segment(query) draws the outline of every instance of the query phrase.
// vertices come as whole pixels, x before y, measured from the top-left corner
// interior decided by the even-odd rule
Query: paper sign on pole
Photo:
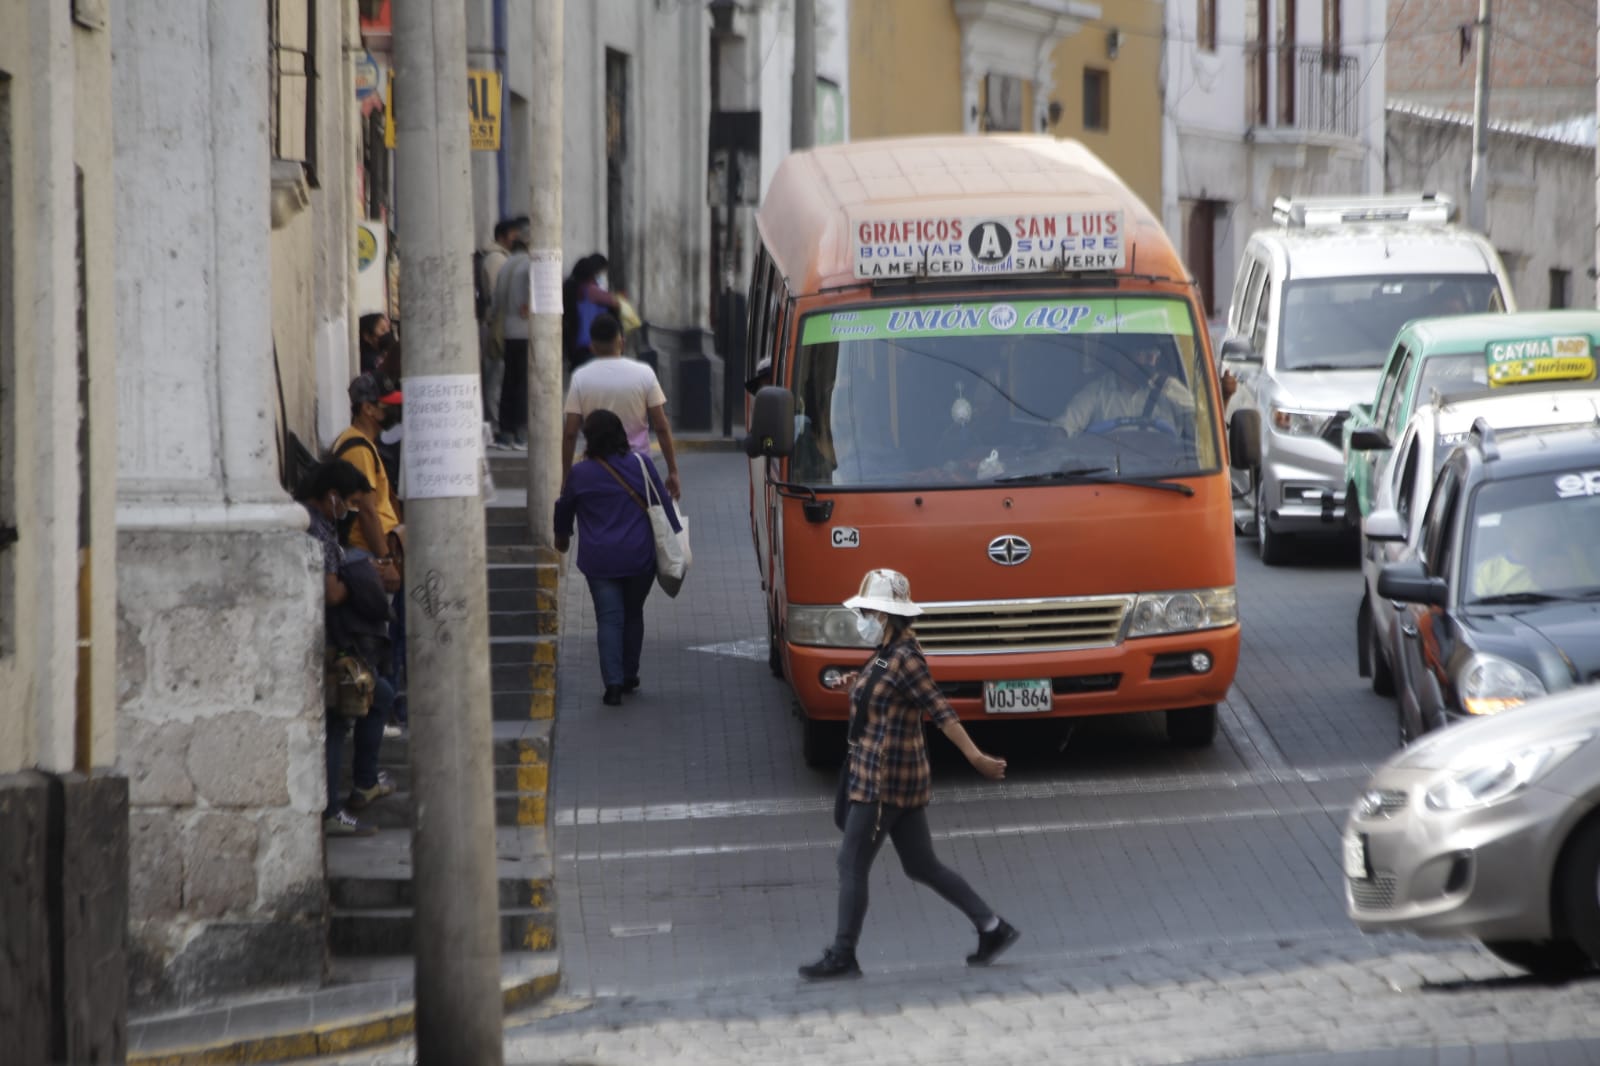
[[[530,296],[529,305],[531,314],[559,314],[563,312],[562,297],[563,267],[561,249],[534,249],[529,252],[530,262]]]
[[[481,427],[483,416],[478,374],[408,376],[403,380],[405,429],[402,448],[402,465],[407,499],[478,497],[480,490]]]

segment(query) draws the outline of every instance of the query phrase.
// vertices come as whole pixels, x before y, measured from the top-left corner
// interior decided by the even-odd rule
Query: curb
[[[129,1052],[126,1060],[129,1066],[237,1066],[309,1059],[377,1047],[407,1038],[415,1032],[415,1003],[396,1009],[313,1026],[297,1032],[269,1034],[174,1050],[147,1053]],[[550,996],[559,987],[560,973],[556,971],[505,986],[502,994],[504,1010],[512,1013]]]

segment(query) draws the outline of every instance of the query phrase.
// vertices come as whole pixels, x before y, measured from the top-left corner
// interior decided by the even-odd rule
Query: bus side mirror
[[[746,454],[752,458],[781,458],[791,454],[794,440],[794,396],[788,389],[771,385],[761,387],[756,393],[752,404],[749,431],[744,443]]]

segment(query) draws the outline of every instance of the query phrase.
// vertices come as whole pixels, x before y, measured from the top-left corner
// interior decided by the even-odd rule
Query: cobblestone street
[[[1392,708],[1355,675],[1352,632],[1360,581],[1352,563],[1308,558],[1292,567],[1265,569],[1240,540],[1240,599],[1246,627],[1243,663],[1214,747],[1193,752],[1166,745],[1158,721],[1132,717],[1061,724],[979,726],[978,742],[1011,760],[1005,783],[983,783],[942,740],[935,746],[934,838],[943,855],[1024,932],[1018,946],[989,971],[964,966],[972,933],[957,913],[907,880],[891,857],[877,863],[861,957],[864,980],[812,987],[793,976],[830,938],[835,898],[831,773],[805,768],[785,686],[767,674],[761,598],[748,539],[741,456],[712,452],[684,462],[685,506],[694,519],[696,567],[680,599],[650,598],[642,691],[620,710],[600,706],[590,607],[581,582],[566,581],[554,809],[564,986],[556,1000],[507,1023],[508,1063],[816,1062],[1175,1063],[1314,1053],[1282,1062],[1588,1062],[1600,981],[1550,987],[1513,973],[1473,943],[1363,936],[1344,918],[1337,835],[1350,800],[1393,742]],[[407,1063],[405,1048],[360,1061]]]

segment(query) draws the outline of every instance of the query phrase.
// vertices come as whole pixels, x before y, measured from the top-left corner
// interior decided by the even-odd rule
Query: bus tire
[[[768,662],[769,670],[773,677],[780,680],[784,679],[784,672],[781,652],[775,628],[769,623],[769,639]]]
[[[836,769],[842,760],[846,749],[846,723],[802,718],[802,754],[806,765],[814,768],[827,769]]]
[[[1212,704],[1204,706],[1169,710],[1165,712],[1167,737],[1171,743],[1185,747],[1203,747],[1211,745],[1215,737],[1217,725],[1217,706]]]

